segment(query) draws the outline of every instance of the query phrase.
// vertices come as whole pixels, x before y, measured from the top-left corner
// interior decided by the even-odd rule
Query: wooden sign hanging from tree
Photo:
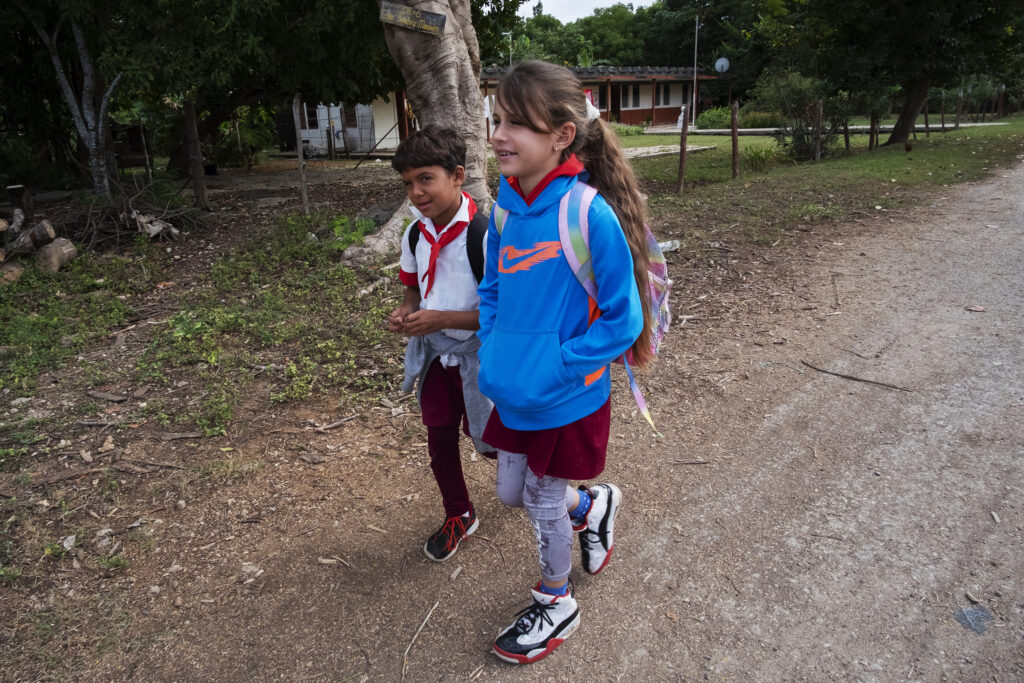
[[[392,24],[406,28],[434,35],[442,35],[447,17],[443,14],[421,11],[408,6],[384,0],[381,3],[380,20],[385,23]]]

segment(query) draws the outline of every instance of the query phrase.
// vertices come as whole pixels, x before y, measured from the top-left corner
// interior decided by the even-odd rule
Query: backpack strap
[[[414,221],[410,225],[408,242],[411,254],[415,257],[416,249],[420,238],[419,221]]]
[[[577,182],[570,191],[565,194],[560,201],[558,218],[559,234],[563,252],[576,278],[586,291],[592,302],[592,307],[596,305],[597,295],[597,288],[589,246],[589,208],[597,193],[596,189],[582,182]],[[638,408],[654,430],[656,434],[660,435],[654,423],[630,365],[624,354],[621,359],[625,367],[629,380],[630,388]]]
[[[509,212],[508,210],[501,207],[495,202],[492,206],[492,214],[498,234],[501,235]]]
[[[482,212],[478,211],[467,225],[466,247],[468,259],[474,276],[478,284],[482,281],[484,274],[485,260],[483,246],[483,242],[489,226],[487,216]]]
[[[589,208],[597,193],[597,189],[582,182],[577,182],[560,200],[558,217],[559,235],[563,252],[576,278],[590,297],[596,302],[597,298],[597,288],[589,246]]]

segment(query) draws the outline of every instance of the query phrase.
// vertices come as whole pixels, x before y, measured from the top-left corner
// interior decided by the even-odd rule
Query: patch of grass
[[[778,149],[773,140],[771,144],[757,145],[749,145],[741,154],[741,160],[748,170],[755,172],[765,172],[775,162],[778,156]]]
[[[645,126],[641,125],[630,125],[618,123],[612,123],[608,125],[620,138],[641,136],[644,134]]]
[[[21,576],[21,571],[17,568],[12,566],[13,559],[11,554],[15,543],[10,538],[6,538],[9,532],[7,526],[0,532],[2,540],[0,540],[0,585],[14,585]]]
[[[4,566],[0,566],[0,585],[5,585],[12,586],[16,584],[21,575],[21,571],[17,568]]]
[[[262,463],[255,460],[247,460],[235,455],[233,455],[225,459],[212,460],[195,467],[191,471],[199,481],[217,484],[231,483],[243,480],[262,468]]]
[[[28,680],[60,681],[78,679],[105,654],[112,651],[131,651],[150,639],[153,635],[141,636],[134,631],[131,613],[109,597],[86,597],[79,590],[74,599],[55,598],[46,602],[46,608],[5,615],[10,629],[10,637],[5,643],[4,671],[17,671],[21,678]]]
[[[814,203],[808,203],[797,207],[791,207],[784,217],[787,219],[793,219],[806,222],[816,222],[824,220],[835,219],[842,217],[845,213],[842,208],[835,205],[825,205]]]
[[[40,428],[46,425],[49,421],[36,418],[26,418],[9,423],[7,427],[9,430],[9,438],[11,442],[25,446],[31,445],[45,439],[44,435],[40,434]]]
[[[17,472],[20,468],[22,460],[29,450],[24,447],[0,447],[0,472]]]
[[[114,478],[108,478],[103,484],[100,491],[104,498],[108,500],[113,500],[120,491],[121,486],[121,482]]]
[[[162,274],[162,260],[157,257],[135,254],[129,257],[102,256],[86,252],[54,274],[29,266],[18,281],[0,288],[0,348],[4,349],[5,360],[0,366],[0,388],[26,392],[32,389],[39,373],[60,367],[66,359],[108,335],[111,330],[123,325],[132,313],[131,300],[134,295],[148,290]]]
[[[374,278],[393,278],[395,273],[371,265],[371,273],[355,271],[338,261],[343,247],[360,242],[372,223],[318,213],[312,216],[292,215],[281,217],[276,224],[212,265],[209,287],[181,300],[181,309],[169,318],[167,327],[156,332],[136,367],[138,377],[168,378],[176,368],[198,373],[207,387],[199,408],[183,417],[211,436],[225,433],[243,389],[255,375],[270,382],[269,399],[278,402],[306,399],[338,386],[359,387],[381,373],[372,360],[366,365],[367,349],[385,346],[399,356],[402,339],[385,331],[385,314],[397,305],[402,288],[380,288],[363,297],[357,292]],[[358,391],[347,394],[358,401]]]
[[[237,401],[238,387],[226,384],[221,384],[211,387],[206,398],[200,403],[200,409],[191,416],[196,425],[200,427],[207,437],[225,435],[227,427],[234,415],[234,407]]]
[[[60,542],[48,542],[44,545],[43,552],[44,557],[50,557],[56,559],[60,559],[68,552]]]
[[[100,566],[109,571],[128,568],[129,564],[128,560],[120,554],[116,554],[110,557],[100,556],[97,561]]]

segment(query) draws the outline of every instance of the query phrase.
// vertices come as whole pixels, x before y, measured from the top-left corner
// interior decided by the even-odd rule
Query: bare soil
[[[339,421],[333,399],[274,407],[254,390],[227,438],[166,440],[152,425],[118,433],[83,426],[68,435],[70,453],[87,448],[104,464],[41,463],[32,473],[56,479],[33,493],[14,477],[0,478],[0,490],[34,509],[24,535],[78,533],[74,550],[24,581],[0,588],[0,680],[286,681],[509,680],[708,680],[1007,681],[1024,679],[1024,512],[1021,495],[1024,478],[1024,194],[1024,164],[982,182],[953,188],[922,209],[815,226],[770,249],[721,244],[704,254],[670,253],[675,323],[654,371],[642,378],[661,438],[637,415],[623,377],[616,373],[609,464],[601,479],[617,483],[624,494],[612,563],[596,578],[573,569],[583,626],[560,649],[540,663],[516,669],[489,654],[491,639],[525,604],[538,574],[531,530],[522,511],[505,509],[493,494],[494,464],[464,450],[464,466],[482,525],[444,565],[428,561],[420,548],[443,516],[425,454],[425,434],[413,402],[399,395],[328,431],[315,428]],[[202,260],[246,226],[298,205],[294,186],[269,177],[255,186],[221,178],[221,192],[233,193],[221,227],[181,259],[180,287],[202,278]],[[323,181],[311,194],[368,210],[395,195],[374,167]],[[71,411],[77,398],[43,385],[37,396],[13,409],[52,420]],[[105,503],[69,511],[53,506],[66,492],[110,485],[102,471],[116,464],[118,484]],[[114,542],[130,560],[128,568],[106,570],[88,558]],[[118,349],[96,349],[96,357],[141,350],[124,339]],[[679,226],[655,225],[659,237],[678,236]],[[148,315],[166,316],[156,292]],[[190,401],[188,384],[167,391]],[[114,450],[98,454],[111,434]],[[108,387],[131,395],[138,387]]]

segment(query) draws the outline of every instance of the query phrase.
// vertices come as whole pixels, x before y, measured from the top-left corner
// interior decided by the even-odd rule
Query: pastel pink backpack
[[[559,233],[563,253],[576,277],[589,296],[592,308],[596,308],[597,288],[589,246],[589,208],[597,192],[596,188],[578,181],[560,200],[558,217]],[[665,256],[657,240],[649,228],[645,226],[648,251],[648,276],[650,293],[651,350],[655,356],[659,352],[661,343],[670,326],[671,314],[669,307],[669,295],[672,283],[668,276]],[[634,357],[631,349],[615,361],[623,364],[628,376],[631,390],[638,407],[646,419],[657,432],[643,396],[636,381],[630,362]],[[509,212],[495,203],[492,210],[497,232],[501,234]]]

